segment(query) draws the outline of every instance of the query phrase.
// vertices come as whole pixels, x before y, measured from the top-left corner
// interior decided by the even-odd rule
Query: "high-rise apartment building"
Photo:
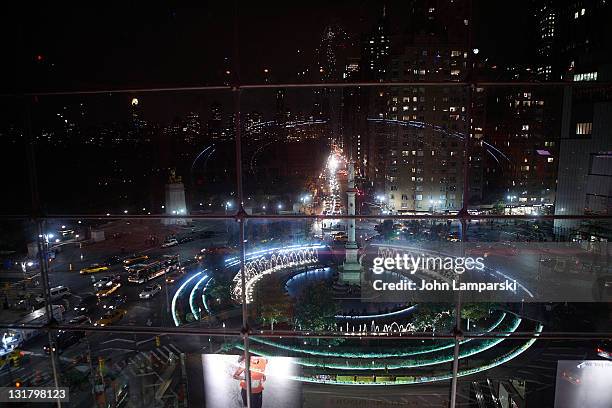
[[[580,83],[578,87],[565,89],[563,100],[562,128],[560,137],[558,186],[555,215],[610,214],[612,210],[612,156],[612,135],[610,119],[612,112],[612,92],[608,86],[597,85],[597,82],[612,80],[612,58],[609,51],[609,41],[612,36],[612,26],[609,22],[612,17],[612,7],[609,2],[600,0],[577,2],[560,2],[557,6],[561,19],[562,35],[558,46],[560,58],[559,63],[565,79]],[[573,220],[555,220],[555,229],[558,234],[565,236],[577,234],[592,238],[601,236],[591,224]]]
[[[484,120],[484,139],[499,155],[485,155],[483,204],[491,204],[502,201],[511,206],[537,205],[538,206],[554,204],[558,159],[558,141],[560,106],[560,93],[539,88],[518,86],[517,87],[485,89],[486,97],[486,116]]]
[[[435,81],[448,81],[449,85],[433,86],[403,86],[382,88],[371,97],[368,121],[367,148],[368,152],[367,175],[373,189],[379,195],[384,195],[385,207],[394,212],[426,212],[455,211],[461,208],[463,193],[464,141],[469,135],[467,118],[468,92],[464,86],[454,86],[451,82],[465,79],[468,59],[467,41],[467,17],[460,19],[465,28],[462,36],[454,23],[465,10],[462,6],[463,2],[456,2],[451,8],[445,2],[433,1],[422,7],[415,8],[410,20],[414,24],[392,44],[390,62],[386,74],[387,79],[400,82]]]
[[[372,31],[363,39],[361,62],[362,65],[360,70],[364,79],[368,80],[381,81],[387,77],[388,61],[390,52],[391,40],[388,19],[386,12],[386,8],[383,8],[382,14]]]

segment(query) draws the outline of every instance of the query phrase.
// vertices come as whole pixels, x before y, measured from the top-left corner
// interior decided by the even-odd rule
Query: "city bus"
[[[138,264],[131,267],[128,272],[128,282],[141,284],[156,277],[163,275],[165,273],[163,261],[158,260],[145,264]]]
[[[156,260],[146,264],[140,264],[130,267],[128,274],[128,282],[135,283],[141,284],[170,272],[177,270],[179,265],[179,260],[177,255],[165,255],[160,259]]]
[[[15,323],[16,326],[40,326],[41,328],[16,328],[6,329],[3,334],[1,339],[2,345],[5,349],[13,349],[41,333],[42,326],[45,326],[48,322],[45,306],[27,315]],[[64,307],[61,305],[51,305],[53,317],[58,321],[62,321],[63,319]]]

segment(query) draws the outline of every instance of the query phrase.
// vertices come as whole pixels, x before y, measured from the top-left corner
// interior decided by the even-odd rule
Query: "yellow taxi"
[[[18,366],[21,359],[24,355],[24,353],[18,349],[14,349],[10,350],[2,349],[0,352],[0,368],[5,366],[5,364],[9,364],[11,366]]]
[[[118,283],[115,283],[111,286],[106,288],[100,289],[102,290],[97,291],[96,295],[100,298],[104,298],[109,296],[115,292],[121,287],[121,283],[117,282]]]
[[[100,326],[102,327],[110,325],[119,321],[124,317],[127,312],[125,309],[115,309],[105,313],[103,316],[94,323],[94,326]]]
[[[348,237],[345,232],[340,232],[336,234],[335,234],[333,239],[334,239],[335,242],[348,242]]]
[[[138,256],[134,256],[123,260],[123,263],[125,267],[129,266],[145,261],[149,259],[149,255],[140,255]]]
[[[84,268],[80,269],[80,274],[88,274],[101,272],[108,271],[109,267],[105,265],[97,264],[92,264],[91,266]]]

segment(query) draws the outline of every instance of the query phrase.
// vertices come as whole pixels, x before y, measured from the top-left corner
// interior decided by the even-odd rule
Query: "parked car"
[[[94,323],[94,326],[107,326],[118,322],[123,319],[127,312],[125,309],[114,309],[107,312],[99,319]]]
[[[138,296],[142,299],[149,299],[153,297],[158,294],[162,290],[161,285],[157,284],[153,285],[152,285],[145,287],[145,289]]]
[[[83,268],[80,270],[80,274],[89,274],[102,272],[110,270],[108,269],[110,268],[106,265],[98,264],[93,264],[88,267]]]
[[[91,294],[83,297],[80,301],[74,308],[75,313],[79,315],[84,315],[92,313],[98,305],[98,296]]]

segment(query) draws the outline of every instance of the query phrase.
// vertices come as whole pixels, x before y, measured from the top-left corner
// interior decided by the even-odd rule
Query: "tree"
[[[417,331],[441,331],[452,329],[454,312],[453,305],[448,303],[420,303],[417,308],[412,317],[412,323]]]
[[[494,308],[494,304],[488,303],[467,303],[462,305],[461,312],[461,316],[463,319],[478,320],[485,318],[490,314],[490,309]]]
[[[335,316],[338,310],[338,306],[331,288],[326,282],[318,282],[305,287],[298,298],[295,306],[294,325],[297,329],[316,332],[328,330],[334,326],[336,321]]]
[[[278,323],[290,321],[292,313],[292,307],[290,299],[284,288],[283,282],[279,279],[275,277],[270,277],[265,284],[258,285],[254,301],[259,319],[265,324],[269,324],[272,331],[274,330],[274,325]]]
[[[231,299],[232,291],[232,282],[221,277],[214,277],[209,288],[207,291],[210,296],[215,299],[218,299],[219,303],[223,303],[228,301]]]

